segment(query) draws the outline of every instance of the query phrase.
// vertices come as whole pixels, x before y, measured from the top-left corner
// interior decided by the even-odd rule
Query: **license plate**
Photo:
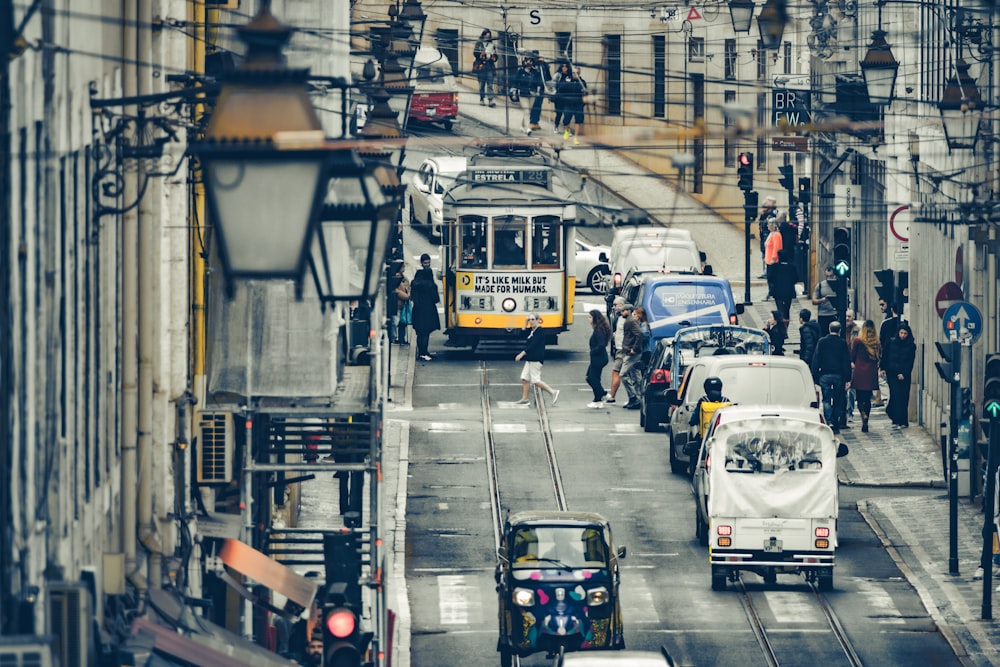
[[[765,541],[763,548],[764,552],[769,553],[782,552],[782,541],[772,539],[766,542]]]
[[[436,107],[428,107],[426,111],[428,116],[429,115],[431,116],[436,115]]]

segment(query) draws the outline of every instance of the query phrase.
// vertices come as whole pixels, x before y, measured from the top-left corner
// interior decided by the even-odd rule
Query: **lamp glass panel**
[[[886,105],[891,102],[897,71],[895,68],[889,68],[873,67],[871,68],[862,68],[862,72],[864,77],[870,101],[874,104]]]
[[[942,119],[948,142],[952,148],[970,148],[974,146],[978,127],[978,114],[956,109],[941,111]]]
[[[231,274],[267,274],[295,276],[301,268],[302,251],[308,239],[315,207],[316,190],[323,167],[320,161],[282,162],[267,160],[213,159],[206,162],[206,178],[215,203],[216,224],[222,234]]]
[[[320,227],[320,232],[315,239],[312,248],[312,257],[315,264],[324,275],[320,277],[321,282],[327,282],[322,288],[328,292],[327,296],[335,296],[339,298],[357,298],[360,292],[359,285],[351,286],[351,278],[356,283],[361,283],[355,272],[351,269],[349,258],[349,246],[343,221],[324,221]],[[321,243],[325,248],[328,264],[324,267],[320,247]]]

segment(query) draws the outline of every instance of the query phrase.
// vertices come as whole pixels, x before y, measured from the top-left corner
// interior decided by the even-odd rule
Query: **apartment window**
[[[757,96],[757,125],[762,128],[769,127],[768,102],[769,93],[759,93]],[[762,170],[766,167],[767,161],[767,136],[758,136],[756,150],[756,166],[758,170]]]
[[[609,34],[604,36],[605,52],[606,92],[606,113],[610,115],[622,115],[622,51],[621,36],[616,34]]]
[[[653,57],[653,104],[652,117],[661,118],[665,117],[666,58],[665,35],[655,35],[652,37]]]
[[[556,45],[558,53],[556,58],[572,62],[573,60],[573,49],[572,32],[561,32],[557,31],[555,34]]]
[[[735,144],[732,139],[730,129],[735,123],[733,116],[730,114],[724,114],[724,123],[725,131],[724,136],[723,157],[724,163],[728,165],[735,164],[736,160],[736,153]],[[736,103],[737,96],[735,90],[724,90],[724,104],[729,108]]]
[[[792,46],[791,42],[784,42],[783,47],[783,74],[792,74]]]
[[[691,36],[688,40],[688,56],[689,62],[704,62],[705,58],[705,42],[704,38]]]
[[[737,56],[736,47],[737,43],[735,39],[726,39],[724,45],[724,78],[727,80],[735,80],[737,77]]]

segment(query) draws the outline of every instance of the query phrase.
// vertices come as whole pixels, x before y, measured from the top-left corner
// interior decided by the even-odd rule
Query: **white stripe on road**
[[[825,623],[825,619],[808,597],[796,592],[766,591],[764,595],[768,606],[778,623],[789,624],[814,623]]]
[[[444,575],[438,577],[439,617],[442,625],[469,625],[473,613],[482,609],[482,601],[478,587],[469,583],[465,575]],[[477,623],[481,618],[476,618]]]

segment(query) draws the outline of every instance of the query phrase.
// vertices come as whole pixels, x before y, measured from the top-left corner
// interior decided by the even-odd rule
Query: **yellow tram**
[[[481,153],[470,159],[467,169],[444,196],[442,249],[447,345],[474,347],[485,341],[520,338],[525,328],[526,313],[537,313],[550,344],[573,323],[575,279],[575,224],[579,224],[573,190],[565,182],[581,178],[549,163],[538,151],[536,141],[483,145]]]

